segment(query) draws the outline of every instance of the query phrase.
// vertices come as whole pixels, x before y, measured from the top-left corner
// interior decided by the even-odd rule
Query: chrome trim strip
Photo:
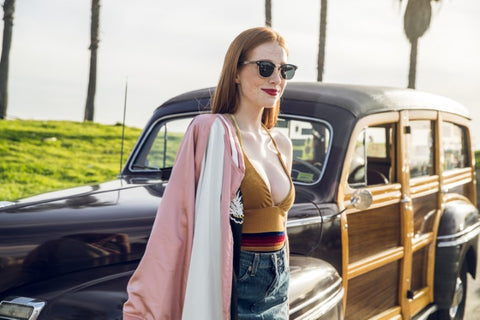
[[[313,217],[301,219],[289,220],[287,222],[287,228],[300,227],[307,225],[320,223],[320,224],[325,220],[320,216],[316,217]]]
[[[419,320],[427,320],[430,316],[431,315],[438,310],[438,309],[437,305],[433,305],[431,306],[425,310],[423,312],[419,317],[415,317],[412,319]]]
[[[339,288],[336,292],[323,299],[323,293],[312,298],[295,307],[295,308],[290,309],[290,315],[310,305],[315,305],[309,310],[304,314],[300,315],[296,320],[302,320],[317,319],[319,318],[331,310],[336,306],[340,304],[343,304],[344,290],[341,284],[342,279],[338,279],[334,284],[334,286],[338,286]]]
[[[340,216],[341,212],[340,211],[334,214],[330,214],[326,216],[322,216],[323,222],[324,223],[326,223],[336,219]]]
[[[0,208],[2,208],[10,206],[15,204],[14,202],[6,201],[0,201]]]
[[[476,237],[480,232],[480,222],[477,223],[467,228],[460,232],[451,235],[439,236],[437,238],[437,247],[448,247],[457,246],[465,243]]]

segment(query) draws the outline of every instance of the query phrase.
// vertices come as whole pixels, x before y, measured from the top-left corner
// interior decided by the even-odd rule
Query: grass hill
[[[105,125],[93,123],[62,121],[0,120],[0,200],[12,200],[48,191],[69,187],[106,181],[113,179],[119,174],[121,146],[122,125]],[[124,163],[135,143],[142,129],[125,127]]]

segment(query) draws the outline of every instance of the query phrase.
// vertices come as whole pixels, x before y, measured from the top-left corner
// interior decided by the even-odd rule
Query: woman
[[[124,320],[182,319],[287,319],[288,265],[286,235],[286,215],[294,199],[294,190],[290,175],[292,159],[292,147],[288,137],[272,129],[278,117],[280,98],[285,88],[287,80],[293,77],[296,67],[287,63],[287,50],[284,38],[269,28],[260,27],[247,30],[236,37],[227,51],[221,75],[212,103],[212,114],[198,116],[192,121],[181,144],[167,189],[161,202],[144,257],[128,284],[129,299],[124,306]],[[244,209],[239,212],[237,205],[240,194]]]

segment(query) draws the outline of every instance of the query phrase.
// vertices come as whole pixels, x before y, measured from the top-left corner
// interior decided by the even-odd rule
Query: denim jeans
[[[238,295],[238,320],[252,319],[273,320],[288,320],[288,305],[287,300],[289,281],[289,270],[285,247],[277,252],[259,253],[242,251],[240,254],[240,264],[237,293]]]

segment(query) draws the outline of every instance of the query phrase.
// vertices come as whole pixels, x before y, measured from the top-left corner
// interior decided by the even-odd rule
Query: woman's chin
[[[272,108],[274,108],[278,102],[279,99],[275,97],[270,98],[272,99],[268,99],[264,100],[264,103],[262,103],[263,107],[267,109]]]

